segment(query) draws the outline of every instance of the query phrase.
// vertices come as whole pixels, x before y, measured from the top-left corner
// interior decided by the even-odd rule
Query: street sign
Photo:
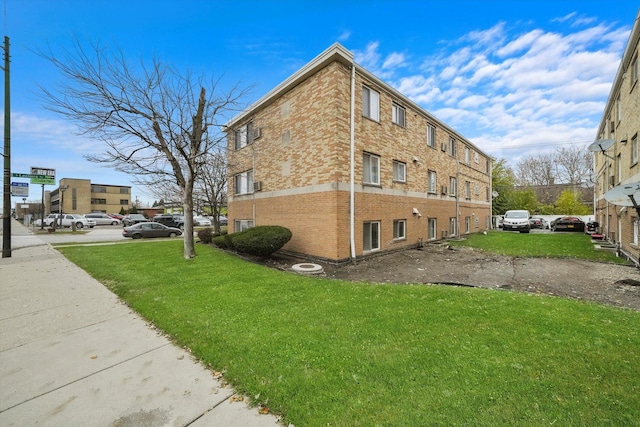
[[[14,197],[18,197],[25,198],[29,196],[29,185],[28,183],[18,182],[11,182],[11,195]]]
[[[38,167],[31,167],[31,174],[41,176],[39,177],[31,177],[31,183],[36,184],[55,185],[55,169],[44,168]]]
[[[44,175],[29,174],[17,173],[12,173],[12,177],[23,178],[34,178],[45,179],[49,178],[48,176]]]

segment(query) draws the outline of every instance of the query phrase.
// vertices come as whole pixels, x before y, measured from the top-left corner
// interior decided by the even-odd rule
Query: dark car
[[[164,214],[160,214],[162,215],[157,215],[153,217],[153,221],[163,224],[169,227],[172,227],[182,229],[184,228],[184,218],[182,215]]]
[[[568,231],[585,232],[585,224],[580,218],[567,216],[556,220],[553,227],[553,231]]]
[[[128,237],[134,239],[159,237],[174,237],[182,235],[182,230],[175,228],[166,226],[156,222],[143,222],[124,228],[122,233],[124,237]]]
[[[530,228],[533,229],[540,229],[544,228],[544,226],[542,218],[534,217],[533,217],[529,219]]]
[[[122,222],[123,226],[129,226],[143,222],[147,222],[148,220],[144,215],[140,214],[130,214],[123,217]]]

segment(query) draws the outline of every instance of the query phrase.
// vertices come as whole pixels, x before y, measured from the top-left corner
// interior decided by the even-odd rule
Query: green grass
[[[182,242],[170,241],[126,245],[58,248],[68,257],[114,291],[136,311],[192,351],[203,362],[224,373],[230,384],[258,404],[266,405],[296,426],[425,426],[429,425],[530,426],[639,425],[640,409],[640,313],[572,300],[503,291],[440,286],[360,284],[294,275],[249,263],[210,247],[198,246],[198,257],[189,261],[182,258]]]
[[[595,249],[594,244],[592,244],[590,236],[582,233],[564,233],[524,234],[513,232],[491,231],[486,234],[471,234],[464,240],[451,242],[453,245],[470,246],[490,252],[512,256],[529,257],[558,257],[577,258],[598,261],[620,263],[628,262],[623,258],[616,257],[614,253]]]

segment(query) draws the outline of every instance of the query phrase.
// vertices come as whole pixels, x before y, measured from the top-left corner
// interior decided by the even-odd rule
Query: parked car
[[[228,224],[228,220],[226,216],[222,215],[220,215],[219,218],[219,224],[222,226],[227,226]]]
[[[563,217],[555,221],[555,224],[552,231],[572,231],[585,232],[585,224],[580,218],[567,216],[568,217]]]
[[[129,226],[143,222],[147,222],[148,220],[144,215],[140,214],[128,214],[122,219],[122,223],[124,227]]]
[[[193,222],[194,226],[210,226],[212,225],[210,220],[208,218],[201,216],[197,216],[193,218]]]
[[[182,235],[182,231],[180,229],[172,227],[168,227],[160,223],[154,222],[143,222],[123,228],[123,237],[135,239],[161,237],[174,237]]]
[[[124,217],[124,215],[116,213],[111,213],[113,214],[107,214],[110,216],[119,220],[122,220]]]
[[[162,215],[157,215],[153,217],[153,222],[157,222],[165,225],[171,227],[182,229],[184,228],[184,218],[182,215],[166,214],[160,214]]]
[[[85,215],[86,218],[91,219],[95,221],[96,225],[118,225],[122,222],[120,220],[103,213],[90,213]]]
[[[57,226],[68,227],[72,227],[73,224],[77,228],[93,228],[96,224],[96,222],[87,218],[82,215],[74,214],[63,214],[60,221],[60,214],[50,214],[44,218],[44,226],[51,227],[57,218]],[[34,222],[34,226],[41,226],[43,222],[39,219]]]
[[[514,230],[523,233],[529,233],[530,229],[529,216],[529,212],[526,210],[510,210],[505,213],[504,217],[503,226],[503,230],[508,231]]]
[[[598,233],[599,229],[599,223],[596,221],[591,221],[587,223],[586,226],[585,232],[589,234],[594,234]]]
[[[540,229],[545,228],[544,225],[544,221],[542,218],[536,217],[532,217],[529,219],[530,229]]]

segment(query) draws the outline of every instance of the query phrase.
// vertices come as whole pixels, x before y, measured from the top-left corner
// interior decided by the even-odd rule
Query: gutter
[[[356,72],[355,62],[352,62],[351,69],[351,97],[350,120],[350,202],[350,240],[351,260],[354,265],[356,261],[355,244],[355,184],[354,180],[355,154],[355,70]]]

